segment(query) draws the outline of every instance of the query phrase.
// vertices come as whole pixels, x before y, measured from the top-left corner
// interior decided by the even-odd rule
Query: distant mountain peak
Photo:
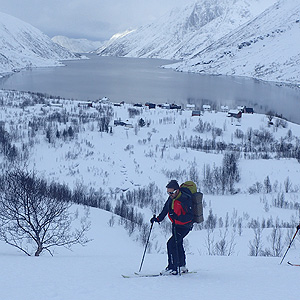
[[[70,38],[63,36],[53,36],[52,41],[65,48],[74,53],[87,53],[92,52],[99,48],[103,43],[104,42],[97,41],[93,41],[86,39],[78,39]]]

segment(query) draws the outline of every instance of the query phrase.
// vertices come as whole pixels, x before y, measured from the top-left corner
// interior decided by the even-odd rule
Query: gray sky
[[[49,36],[52,37],[56,35],[64,35],[73,38],[85,38],[93,40],[105,40],[110,38],[113,34],[138,27],[139,26],[153,21],[174,7],[186,4],[192,0],[22,0],[2,0],[0,7],[0,11],[18,18],[36,27]]]

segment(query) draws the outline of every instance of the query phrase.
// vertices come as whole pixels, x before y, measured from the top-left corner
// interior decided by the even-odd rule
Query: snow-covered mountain
[[[169,59],[180,59],[188,57],[197,53],[228,33],[237,28],[262,12],[268,7],[276,2],[276,0],[254,0],[250,1],[244,0],[209,0],[199,1],[173,10],[168,14],[163,16],[157,21],[153,23],[142,27],[118,38],[113,37],[113,41],[98,50],[98,54],[102,55],[117,56],[140,57],[151,57]]]
[[[86,39],[76,39],[70,38],[63,36],[53,36],[52,41],[65,48],[74,53],[88,53],[94,51],[100,47],[102,46],[103,42],[99,41],[93,41]]]
[[[51,41],[51,39],[39,30],[29,24],[9,15],[0,12],[0,74],[10,73],[14,71],[29,67],[50,66],[60,65],[60,60],[71,59],[75,59],[77,56],[64,48]]]
[[[173,11],[156,22],[138,29],[118,38],[114,38],[111,42],[97,51],[99,55],[105,55],[135,57],[151,57],[167,59],[179,59],[183,61],[166,67],[181,71],[211,74],[233,75],[253,77],[264,80],[285,82],[299,84],[300,76],[299,64],[300,60],[299,42],[300,38],[300,3],[292,0],[254,0],[250,1],[244,0],[203,0]]]
[[[291,0],[281,0],[265,11],[257,17],[243,26],[225,36],[198,53],[193,58],[180,63],[176,67],[178,70],[216,74],[249,76],[266,80],[299,83],[300,79],[300,71],[299,67],[300,59],[300,2]]]

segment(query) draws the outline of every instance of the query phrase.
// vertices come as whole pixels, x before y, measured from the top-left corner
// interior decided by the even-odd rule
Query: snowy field
[[[84,248],[74,248],[72,252],[60,249],[53,258],[47,255],[39,257],[27,257],[12,250],[0,243],[1,269],[1,278],[0,283],[1,299],[10,300],[60,300],[133,299],[174,298],[180,297],[184,299],[225,300],[239,299],[250,300],[254,299],[261,300],[271,299],[276,300],[288,299],[293,300],[299,299],[299,277],[300,267],[291,267],[284,263],[279,266],[280,258],[251,257],[242,255],[225,256],[213,256],[201,255],[197,253],[189,254],[187,258],[189,269],[198,273],[180,276],[172,276],[149,278],[135,278],[125,279],[120,274],[131,274],[138,271],[144,249],[130,239],[124,229],[120,227],[108,227],[109,213],[92,209],[92,229],[89,234],[94,240]],[[166,266],[166,254],[147,253],[142,270],[145,273],[156,273]],[[299,250],[300,246],[297,241],[297,249],[291,249],[288,258],[299,262],[300,258]],[[193,239],[189,242],[195,247],[203,242],[196,232],[192,232]]]
[[[196,273],[186,275],[149,278],[123,278],[122,274],[130,275],[139,270],[144,246],[138,238],[138,228],[130,236],[119,221],[121,217],[115,216],[112,224],[113,213],[95,208],[90,209],[91,229],[87,235],[93,240],[84,247],[74,246],[72,251],[61,248],[56,248],[53,257],[46,253],[39,257],[28,257],[0,241],[1,275],[0,286],[1,300],[54,300],[133,299],[174,298],[214,300],[299,299],[300,289],[298,283],[300,268],[288,266],[286,262],[300,263],[300,239],[296,238],[283,263],[280,265],[281,258],[286,249],[299,221],[298,203],[300,194],[299,180],[299,164],[296,158],[279,158],[271,153],[269,159],[255,158],[249,159],[242,153],[239,160],[240,179],[235,185],[235,194],[204,194],[205,205],[204,216],[206,221],[211,211],[217,220],[217,226],[210,232],[204,228],[195,227],[185,240],[188,268]],[[38,104],[21,108],[12,103],[0,106],[0,120],[5,122],[5,129],[11,134],[16,145],[29,144],[28,165],[47,178],[66,184],[71,188],[84,187],[85,191],[103,189],[113,208],[122,195],[152,183],[158,187],[156,207],[137,208],[150,230],[149,220],[154,213],[158,213],[166,199],[165,186],[170,179],[188,180],[191,173],[186,170],[196,169],[199,180],[199,187],[202,191],[206,189],[202,181],[205,165],[222,166],[223,153],[216,151],[201,151],[179,146],[178,141],[188,141],[190,137],[200,136],[204,140],[212,140],[212,131],[199,132],[194,129],[201,123],[207,122],[213,127],[222,129],[222,134],[215,136],[215,140],[238,145],[242,140],[236,133],[237,129],[246,134],[250,129],[271,132],[275,140],[288,141],[295,146],[299,142],[300,126],[287,122],[282,126],[268,126],[268,116],[256,114],[243,114],[240,121],[228,117],[226,112],[206,112],[200,117],[192,117],[190,111],[139,108],[140,114],[130,117],[128,112],[132,105],[113,106],[113,120],[121,120],[133,126],[112,126],[112,133],[99,132],[96,122],[74,122],[79,115],[96,113],[94,108],[81,109],[73,101],[62,101],[63,108]],[[161,225],[154,224],[149,246],[141,273],[156,273],[165,268],[167,261],[165,244],[170,234],[165,220]],[[262,232],[261,250],[272,252],[271,235],[277,221],[282,231],[281,252],[278,257],[250,256],[249,246],[254,238],[254,229],[248,224],[256,220],[260,224],[271,222],[272,226],[265,226]],[[72,113],[67,123],[50,123],[33,133],[28,123],[38,117],[42,118],[53,112]],[[64,141],[53,134],[50,140],[46,130],[50,125],[61,131],[71,125],[76,129],[76,139]],[[212,246],[223,238],[233,249],[220,255],[213,251],[209,254],[209,237]],[[282,194],[288,204],[284,209],[274,204]],[[261,191],[250,194],[248,190],[256,184],[261,183]],[[266,176],[270,180],[272,191],[266,193],[265,186]],[[143,127],[136,126],[141,117],[149,124]],[[289,191],[285,193],[285,183],[289,177]],[[3,168],[7,165],[1,155]],[[7,93],[1,93],[1,97],[6,99]]]

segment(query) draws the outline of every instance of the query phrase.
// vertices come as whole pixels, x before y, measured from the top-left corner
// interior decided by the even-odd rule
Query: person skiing
[[[150,221],[152,225],[155,222],[161,222],[167,214],[172,223],[172,234],[167,243],[168,261],[168,265],[161,273],[161,275],[177,275],[178,271],[184,273],[188,272],[186,265],[186,257],[183,245],[183,240],[192,229],[193,225],[192,200],[192,194],[188,188],[180,188],[178,182],[175,180],[171,180],[166,187],[169,196],[160,214],[156,217],[152,217]]]

